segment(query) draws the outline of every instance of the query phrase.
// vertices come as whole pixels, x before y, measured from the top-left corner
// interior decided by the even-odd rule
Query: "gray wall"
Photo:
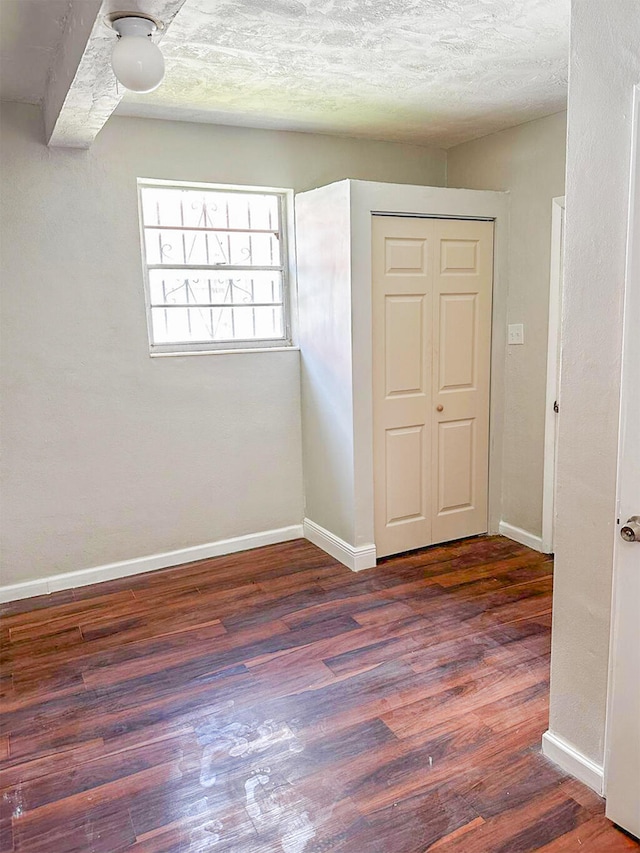
[[[502,519],[537,536],[541,536],[544,445],[544,429],[552,198],[565,195],[566,113],[559,114],[527,123],[453,148],[448,151],[448,186],[510,191],[511,202],[507,323],[524,323],[525,345],[507,346],[505,364],[505,407],[503,461],[503,500]]]
[[[136,177],[292,187],[298,191],[346,177],[410,183],[444,185],[446,154],[440,150],[335,137],[112,117],[89,151],[48,149],[42,143],[42,118],[37,107],[4,103],[1,116],[1,226],[3,465],[3,585],[299,523],[303,517],[299,352],[149,358],[148,351],[137,214]]]
[[[616,494],[622,326],[628,215],[633,86],[640,83],[640,4],[635,0],[617,0],[614,4],[595,0],[573,0],[569,100],[562,364],[562,405],[559,423],[557,478],[556,564],[554,590],[550,728],[599,765],[603,760],[611,612],[613,545],[616,532]]]

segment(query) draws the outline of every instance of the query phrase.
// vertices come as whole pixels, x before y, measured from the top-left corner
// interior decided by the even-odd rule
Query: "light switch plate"
[[[508,329],[508,345],[520,345],[524,343],[524,329],[523,324],[509,324]]]

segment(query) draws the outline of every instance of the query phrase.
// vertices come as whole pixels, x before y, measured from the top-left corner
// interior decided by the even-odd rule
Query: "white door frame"
[[[544,454],[542,532],[541,550],[545,553],[554,553],[554,531],[556,460],[557,414],[554,407],[559,400],[561,342],[561,308],[562,300],[565,197],[557,197],[552,200],[552,222],[548,332]]]
[[[611,630],[604,759],[604,783],[607,800],[607,817],[630,831],[637,832],[638,812],[637,768],[640,764],[640,739],[632,724],[640,699],[637,638],[637,629],[622,608],[629,608],[634,597],[640,601],[640,582],[637,571],[640,567],[635,559],[631,563],[629,548],[636,549],[640,558],[640,545],[622,542],[619,533],[628,517],[638,513],[635,456],[630,461],[625,454],[632,454],[631,443],[637,441],[636,424],[637,410],[638,351],[637,324],[640,314],[640,84],[633,89],[633,125],[624,314],[616,509],[616,536],[614,541]]]

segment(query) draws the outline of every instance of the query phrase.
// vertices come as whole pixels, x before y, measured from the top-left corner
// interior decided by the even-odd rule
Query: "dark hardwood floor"
[[[455,853],[505,853],[638,850],[638,846],[604,819],[602,800],[551,766],[540,754],[540,740],[547,723],[552,565],[550,559],[497,536],[450,544],[387,560],[357,576],[303,540],[7,605],[2,620],[1,850],[52,853],[175,853],[321,853]]]

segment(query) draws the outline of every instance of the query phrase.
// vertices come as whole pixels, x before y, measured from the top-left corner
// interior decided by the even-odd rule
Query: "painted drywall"
[[[297,266],[300,326],[303,444],[303,465],[305,489],[305,517],[349,544],[353,544],[355,504],[351,329],[351,252],[350,181],[344,181],[298,195],[296,204]]]
[[[552,199],[565,193],[566,113],[560,113],[506,130],[448,150],[448,186],[482,189],[509,190],[511,196],[509,264],[509,286],[507,298],[507,323],[524,323],[524,345],[507,346],[505,350],[505,408],[503,441],[502,520],[539,537],[542,531],[542,509],[546,374]]]
[[[135,177],[290,187],[301,190],[348,176],[413,183],[444,184],[446,154],[438,150],[323,136],[123,118],[111,118],[89,152],[45,148],[39,108],[3,103],[0,125],[2,339],[3,471],[3,566],[1,583],[5,585],[296,524],[303,514],[299,355],[298,351],[163,358],[149,358],[141,270]]]
[[[569,92],[564,295],[562,313],[561,402],[557,462],[556,566],[554,584],[550,730],[600,766],[603,762],[611,608],[613,545],[616,534],[616,476],[618,441],[621,346],[629,192],[633,86],[640,82],[640,4],[635,0],[621,0],[604,4],[599,0],[573,2]]]

